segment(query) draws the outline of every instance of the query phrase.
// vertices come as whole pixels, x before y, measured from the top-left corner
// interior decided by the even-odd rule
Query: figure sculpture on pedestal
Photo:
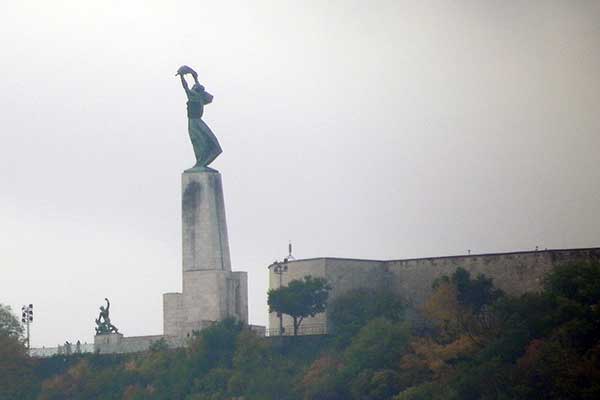
[[[204,105],[212,103],[213,98],[198,81],[197,73],[191,68],[184,65],[178,69],[176,76],[179,75],[188,100],[187,104],[188,124],[188,131],[193,147],[196,159],[196,164],[190,169],[194,171],[213,170],[207,166],[223,151],[215,135],[206,124],[202,121],[203,109]],[[196,83],[190,89],[185,78],[186,74],[190,74]]]
[[[104,306],[100,306],[100,312],[99,316],[95,321],[97,326],[95,328],[97,336],[99,334],[118,333],[118,329],[111,323],[109,316],[109,312],[110,304],[109,299],[105,298],[106,304],[107,302],[106,309]]]

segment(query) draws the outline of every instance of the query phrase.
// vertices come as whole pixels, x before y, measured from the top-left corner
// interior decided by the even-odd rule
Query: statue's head
[[[204,86],[198,83],[197,83],[192,86],[192,90],[193,90],[198,93],[200,93],[204,92],[205,89]]]
[[[102,311],[106,311],[105,310],[104,306],[100,306],[100,310]]]

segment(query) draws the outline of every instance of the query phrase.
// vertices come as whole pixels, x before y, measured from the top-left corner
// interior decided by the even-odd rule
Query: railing
[[[40,358],[51,357],[55,355],[67,355],[85,353],[94,353],[94,347],[93,343],[80,343],[79,346],[76,344],[64,345],[60,345],[57,347],[51,347],[31,348],[29,351],[30,356],[33,357]]]
[[[324,335],[328,334],[326,324],[308,324],[306,325],[301,325],[298,329],[297,336],[317,335]],[[279,328],[266,329],[266,336],[272,337],[281,336],[294,336],[294,331],[293,326],[283,326],[283,332],[281,332]]]

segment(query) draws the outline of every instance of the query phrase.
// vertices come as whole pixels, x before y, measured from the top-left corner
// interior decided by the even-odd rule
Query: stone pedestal
[[[163,295],[164,331],[165,337],[184,339],[188,337],[196,330],[201,330],[215,322],[231,317],[248,322],[247,287],[247,274],[243,272],[232,272],[229,249],[221,175],[216,171],[207,169],[199,171],[187,171],[182,174],[182,248],[183,252],[182,263],[182,293],[167,293]]]
[[[123,338],[123,334],[117,333],[109,333],[107,334],[98,334],[94,336],[94,351],[100,354],[104,354],[121,353],[121,345]]]
[[[216,270],[231,271],[231,266],[223,195],[220,172],[207,170],[198,172],[192,171],[182,173],[182,207],[183,271],[202,270]]]

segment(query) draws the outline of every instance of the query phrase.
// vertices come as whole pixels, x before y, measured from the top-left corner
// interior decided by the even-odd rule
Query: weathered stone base
[[[183,293],[167,293],[163,295],[163,322],[164,334],[182,339],[191,337],[194,331],[199,331],[215,322],[231,317],[243,322],[248,322],[247,285],[247,273],[216,270],[183,271]]]

